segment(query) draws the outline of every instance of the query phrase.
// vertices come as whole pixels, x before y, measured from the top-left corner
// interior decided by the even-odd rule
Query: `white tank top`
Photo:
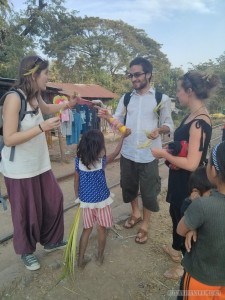
[[[36,176],[45,172],[51,169],[49,154],[46,139],[44,131],[28,141],[22,144],[15,146],[15,151],[14,160],[12,161],[9,160],[11,149],[11,147],[4,146],[1,153],[2,157],[0,170],[5,177],[16,179],[30,178]],[[24,118],[21,123],[20,131],[24,131],[32,128],[43,122],[43,117],[41,112],[39,108],[39,112],[37,115],[31,114],[26,114]],[[27,111],[33,110],[27,102]]]

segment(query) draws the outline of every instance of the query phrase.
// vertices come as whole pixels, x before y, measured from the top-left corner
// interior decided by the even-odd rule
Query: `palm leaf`
[[[138,145],[137,148],[140,149],[148,148],[150,146],[151,142],[151,140],[149,139],[145,141],[145,142]]]
[[[77,237],[79,225],[80,217],[80,205],[79,205],[75,214],[74,220],[71,227],[69,236],[67,246],[64,253],[64,275],[63,277],[70,275],[74,276],[74,272],[76,259],[77,253],[76,254]]]
[[[162,108],[163,108],[164,105],[161,101],[153,110],[153,112],[158,113],[160,112],[158,111]]]

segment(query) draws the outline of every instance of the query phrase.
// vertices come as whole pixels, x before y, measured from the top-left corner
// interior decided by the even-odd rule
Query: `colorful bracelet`
[[[38,125],[41,131],[44,132],[44,131],[41,126],[40,124]]]

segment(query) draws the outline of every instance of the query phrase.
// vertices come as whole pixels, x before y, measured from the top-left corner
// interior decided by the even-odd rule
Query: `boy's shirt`
[[[217,191],[213,190],[210,196],[200,198],[193,201],[184,214],[184,221],[186,226],[191,230],[197,230],[197,241],[192,246],[191,253],[186,253],[182,263],[185,269],[192,277],[205,284],[210,285],[214,285],[225,286],[225,236],[224,232],[225,224],[225,196]]]

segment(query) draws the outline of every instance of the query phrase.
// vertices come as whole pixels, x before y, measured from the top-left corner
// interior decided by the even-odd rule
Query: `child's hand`
[[[131,129],[130,128],[126,128],[126,130],[123,134],[122,132],[122,137],[125,138],[131,134]]]
[[[195,243],[197,240],[197,231],[195,230],[190,230],[192,231],[188,231],[185,238],[185,247],[188,253],[189,252],[191,251],[192,241],[192,239]]]
[[[194,188],[191,193],[190,198],[192,200],[194,200],[200,197],[200,195],[199,191],[195,188]]]
[[[170,164],[169,168],[173,170],[179,170],[180,168],[173,164]]]
[[[94,108],[96,108],[98,111],[98,117],[105,119],[110,119],[108,118],[112,117],[110,113],[109,113],[107,109],[99,107],[100,106],[95,105]]]

